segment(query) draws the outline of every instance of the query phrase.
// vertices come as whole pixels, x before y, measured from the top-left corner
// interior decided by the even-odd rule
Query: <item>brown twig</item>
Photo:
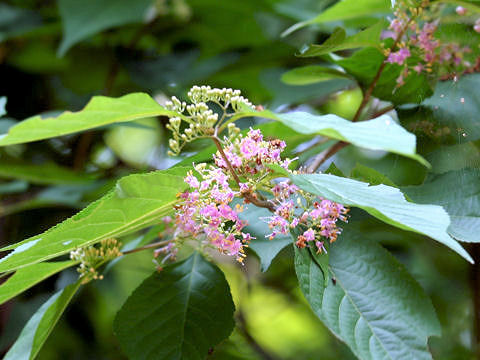
[[[173,239],[169,239],[171,240],[165,240],[153,243],[137,248],[131,250],[123,251],[122,254],[125,255],[126,255],[149,249],[155,248],[159,247],[164,246],[173,241],[175,240]]]
[[[387,63],[386,57],[381,64],[371,83],[365,91],[362,101],[353,118],[351,122],[356,122],[359,120],[362,113],[365,107],[368,103],[377,83],[380,78],[383,71]],[[313,173],[329,158],[349,144],[342,141],[340,141],[335,144],[329,149],[319,154],[315,157],[311,166],[309,166],[308,171],[309,173]],[[411,21],[415,18],[412,17],[406,24],[400,33],[399,33],[390,49],[393,50],[398,44],[410,25]],[[391,110],[390,108],[386,113]]]
[[[275,207],[273,203],[267,200],[262,200],[257,197],[258,196],[250,191],[248,192],[242,192],[241,194],[245,200],[259,207],[265,208],[273,212],[275,211]],[[211,137],[215,144],[222,158],[227,165],[227,167],[238,186],[240,187],[241,181],[231,163],[227,157],[223,149],[220,141],[216,135]]]

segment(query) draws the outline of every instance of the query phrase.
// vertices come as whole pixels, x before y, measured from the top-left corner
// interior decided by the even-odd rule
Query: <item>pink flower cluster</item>
[[[260,130],[256,130],[250,129],[246,137],[240,135],[224,149],[226,157],[234,169],[240,174],[245,174],[254,175],[262,172],[266,170],[265,164],[277,164],[287,169],[291,162],[289,159],[281,160],[281,154],[286,146],[284,141],[277,140],[265,141]],[[227,169],[228,166],[218,151],[214,156],[215,164],[223,169]]]
[[[432,73],[434,65],[440,65],[449,70],[470,66],[469,62],[464,60],[464,54],[470,52],[469,47],[462,47],[455,43],[443,43],[433,35],[437,29],[439,21],[425,21],[427,15],[423,16],[424,21],[422,26],[418,23],[421,21],[417,18],[415,21],[411,20],[412,15],[408,15],[403,6],[399,5],[395,12],[395,17],[390,23],[389,30],[384,37],[391,37],[397,41],[398,50],[394,51],[386,50],[387,62],[393,64],[403,66],[403,70],[397,80],[399,86],[403,85],[405,77],[408,76],[411,69],[417,73]],[[420,59],[417,63],[411,64],[407,64],[407,58]],[[457,13],[463,13],[465,9],[457,9]],[[423,9],[419,9],[423,11],[416,10],[423,14],[428,14]]]
[[[320,198],[316,198],[309,199],[313,204],[313,208],[303,206],[299,197],[296,204],[290,197],[299,191],[298,187],[285,181],[274,186],[273,191],[278,204],[273,215],[267,218],[268,226],[274,231],[266,236],[271,240],[279,234],[288,234],[290,230],[300,225],[309,229],[297,238],[296,245],[301,248],[306,247],[308,242],[314,242],[318,252],[325,251],[323,239],[327,239],[331,242],[335,241],[342,230],[337,227],[337,219],[347,222],[347,217],[348,209],[342,205],[326,199]]]
[[[208,169],[197,166],[197,170],[201,178],[201,182],[190,172],[184,180],[192,189],[179,195],[181,202],[176,208],[176,221],[177,227],[175,237],[195,237],[204,236],[204,244],[214,246],[222,253],[236,257],[240,263],[245,256],[244,248],[251,239],[250,234],[241,232],[247,223],[239,219],[238,213],[242,211],[242,207],[238,206],[233,209],[229,204],[238,193],[232,190],[228,183],[228,176],[219,168],[212,167]]]

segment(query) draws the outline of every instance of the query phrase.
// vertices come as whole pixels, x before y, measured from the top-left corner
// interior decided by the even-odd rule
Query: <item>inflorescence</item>
[[[79,248],[70,252],[70,259],[77,261],[81,261],[77,269],[83,284],[90,282],[92,280],[103,280],[103,275],[98,274],[98,268],[106,262],[114,259],[122,255],[120,251],[121,243],[113,238],[101,240],[99,246],[91,246],[84,248]]]
[[[193,105],[187,105],[174,98],[167,106],[172,110],[183,113],[185,109],[190,113],[189,126],[182,134],[180,124],[183,119],[179,117],[170,120],[170,127],[174,133],[172,150],[177,153],[181,148],[179,138],[185,141],[202,136],[214,137],[218,150],[213,156],[213,164],[198,163],[184,179],[190,189],[178,195],[180,201],[176,206],[174,238],[181,242],[187,239],[199,239],[202,247],[217,248],[221,253],[235,257],[239,262],[243,262],[245,256],[245,249],[254,238],[245,229],[247,222],[241,219],[240,213],[251,203],[269,209],[273,215],[262,219],[272,231],[264,236],[272,241],[278,234],[287,234],[298,226],[302,231],[295,241],[298,247],[314,246],[318,252],[325,252],[324,241],[335,242],[341,229],[337,227],[337,220],[347,221],[347,208],[334,202],[314,196],[300,189],[288,181],[277,181],[278,176],[273,169],[276,165],[291,173],[289,166],[294,159],[282,159],[281,155],[286,147],[286,142],[277,139],[266,140],[259,129],[251,129],[245,134],[241,134],[239,130],[232,122],[223,127],[229,132],[222,140],[216,135],[225,117],[245,109],[254,109],[253,105],[236,90],[226,89],[212,89],[208,87],[195,87],[188,93]],[[223,114],[220,119],[207,105],[214,103],[221,106]],[[229,105],[233,108],[233,112],[228,112]],[[171,244],[172,250],[177,248]]]
[[[395,18],[391,20],[388,32],[384,33],[384,38],[390,37],[397,41],[394,49],[385,49],[385,53],[388,63],[395,64],[402,66],[402,70],[397,80],[398,87],[403,85],[405,79],[412,71],[417,74],[425,73],[427,74],[432,73],[433,69],[437,67],[441,67],[448,70],[466,70],[471,64],[463,58],[465,54],[471,51],[468,47],[461,47],[459,44],[451,42],[446,43],[435,37],[435,33],[438,27],[439,23],[438,19],[432,20],[432,15],[426,10],[430,4],[428,0],[424,0],[418,7],[413,7],[408,5],[408,0],[398,1],[394,12]]]

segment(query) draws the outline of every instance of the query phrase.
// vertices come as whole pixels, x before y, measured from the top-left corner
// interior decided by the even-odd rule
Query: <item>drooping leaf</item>
[[[295,31],[303,27],[314,24],[345,20],[380,14],[387,14],[391,13],[390,2],[387,0],[343,0],[336,3],[315,17],[307,21],[300,22],[292,26],[282,33],[282,36],[286,36]]]
[[[119,98],[112,98],[101,96],[93,97],[87,105],[81,111],[73,112],[66,111],[59,116],[54,118],[47,118],[43,119],[39,116],[29,118],[10,128],[8,133],[0,135],[0,146],[31,142],[83,131],[115,123],[125,122],[148,117],[164,115],[165,116],[172,116],[176,113],[167,110],[161,106],[147,94],[141,93],[133,93]]]
[[[287,72],[282,75],[282,81],[287,84],[292,85],[303,85],[312,84],[320,82],[326,81],[337,78],[349,78],[349,76],[343,72],[335,69],[316,65],[310,65],[312,66],[307,66],[293,69]]]
[[[432,97],[428,99],[422,104],[432,110],[431,117],[441,125],[447,125],[459,142],[463,142],[476,140],[480,138],[480,123],[478,120],[478,110],[480,107],[480,95],[477,90],[480,79],[480,74],[462,75],[457,81],[442,81],[438,82]]]
[[[75,44],[95,34],[107,29],[122,25],[133,23],[140,23],[145,20],[147,9],[152,4],[152,0],[139,0],[135,1],[121,0],[85,0],[80,2],[73,0],[58,0],[58,5],[63,27],[63,37],[58,52],[61,57]]]
[[[408,273],[405,268],[378,244],[362,235],[346,230],[330,248],[330,273],[332,280],[324,288],[322,273],[305,249],[296,249],[295,266],[301,289],[316,314],[333,333],[348,345],[357,357],[363,360],[378,359],[432,359],[426,343],[429,336],[440,336],[440,326],[431,303],[423,290]]]
[[[383,150],[409,157],[418,161],[427,166],[429,165],[422,157],[416,154],[416,140],[414,135],[408,132],[400,126],[388,115],[383,115],[377,118],[371,120],[359,122],[351,122],[333,114],[319,116],[304,112],[294,112],[283,114],[275,114],[268,111],[262,111],[255,115],[268,118],[279,121],[301,134],[316,134],[326,136],[335,139],[345,141],[357,146],[374,150]]]
[[[130,359],[186,359],[204,359],[211,348],[229,336],[234,326],[233,316],[234,306],[228,285],[222,272],[214,265],[204,259],[200,253],[196,252],[187,259],[169,266],[146,279],[131,295],[118,313],[114,323],[114,330],[123,349]]]
[[[32,265],[18,270],[3,283],[0,286],[0,305],[7,301],[38,283],[55,274],[56,273],[76,264],[78,262],[72,261],[62,261],[60,262],[45,262]]]
[[[172,169],[154,172],[146,174],[132,175],[120,179],[113,190],[72,217],[43,233],[1,250],[16,249],[0,260],[0,272],[9,271],[65,254],[76,248],[91,245],[105,239],[128,234],[153,224],[172,211],[177,198],[177,194],[185,189],[186,185],[182,180],[188,168],[177,167]]]
[[[290,235],[278,234],[272,241],[265,237],[273,231],[268,227],[266,218],[272,215],[267,209],[254,206],[253,204],[247,204],[245,210],[240,214],[240,218],[247,221],[248,225],[245,227],[244,231],[250,234],[257,239],[252,240],[249,246],[258,256],[260,260],[261,270],[267,271],[272,261],[280,251],[293,241]]]
[[[49,298],[37,311],[28,322],[23,329],[18,339],[10,349],[3,360],[33,360],[36,356],[53,329],[68,304],[82,283],[78,281],[69,285]]]
[[[7,98],[3,96],[1,97],[0,98],[0,117],[6,114],[6,108]]]
[[[457,171],[452,171],[431,177],[423,184],[419,186],[409,186],[402,189],[415,201],[419,203],[428,203],[437,204],[443,206],[450,216],[451,223],[447,230],[449,234],[458,240],[468,242],[480,242],[480,171],[477,169],[464,169]]]
[[[472,263],[470,255],[446,232],[451,220],[447,213],[441,206],[411,203],[407,201],[399,189],[384,185],[369,186],[369,184],[354,180],[335,176],[328,174],[309,174],[307,175],[292,175],[291,180],[302,189],[311,193],[348,206],[358,207],[366,211],[373,216],[389,224],[408,231],[413,231],[430,237],[449,247]]]
[[[19,36],[41,25],[42,21],[41,17],[37,12],[23,8],[25,7],[18,7],[12,6],[6,3],[2,3],[0,6],[0,42],[15,36]]]
[[[298,55],[304,57],[313,57],[328,54],[328,53],[342,50],[359,48],[364,47],[378,47],[380,44],[380,35],[382,30],[386,28],[386,22],[383,20],[370,27],[354,35],[347,37],[344,28],[336,28],[330,37],[325,42],[320,45],[312,44]]]
[[[0,183],[0,194],[4,194],[19,193],[26,191],[28,188],[28,184],[26,181],[20,180],[15,180],[17,181],[13,181],[6,183]]]

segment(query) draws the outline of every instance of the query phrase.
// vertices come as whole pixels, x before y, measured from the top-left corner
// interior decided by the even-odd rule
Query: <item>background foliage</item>
[[[30,289],[0,307],[0,350],[5,354],[41,304],[67,305],[78,286],[74,263],[65,259],[21,267],[67,253],[76,246],[93,242],[100,226],[104,235],[119,236],[132,247],[150,242],[160,229],[153,227],[150,232],[130,232],[151,225],[171,207],[177,193],[185,189],[182,179],[186,170],[180,166],[160,173],[143,174],[151,170],[166,169],[179,160],[183,166],[210,158],[212,144],[200,141],[186,149],[192,159],[167,157],[168,133],[164,126],[169,112],[142,92],[151,94],[160,104],[173,94],[181,99],[193,84],[238,88],[254,103],[274,111],[264,115],[279,122],[267,123],[246,116],[241,127],[258,124],[264,133],[287,141],[287,152],[303,161],[332,143],[325,143],[311,150],[296,146],[320,134],[359,145],[346,147],[320,168],[339,176],[397,187],[416,203],[442,205],[453,220],[449,228],[441,229],[443,212],[437,207],[422,208],[404,201],[394,201],[402,211],[392,214],[381,202],[393,194],[385,190],[382,198],[351,179],[336,180],[339,189],[328,187],[338,201],[355,206],[347,230],[330,254],[333,265],[326,272],[327,288],[311,289],[317,298],[329,298],[323,305],[334,307],[345,302],[341,315],[349,321],[340,323],[308,297],[306,272],[313,260],[294,253],[287,239],[276,238],[274,247],[259,234],[244,268],[220,261],[221,272],[196,254],[162,274],[167,284],[193,268],[217,280],[213,293],[224,293],[229,285],[233,298],[223,298],[219,320],[231,318],[234,301],[236,325],[231,335],[208,356],[213,359],[353,359],[355,355],[368,359],[364,343],[349,338],[353,322],[363,320],[375,329],[389,328],[368,317],[369,304],[386,314],[393,309],[423,308],[421,319],[411,313],[393,321],[396,332],[406,335],[410,347],[419,348],[418,358],[423,358],[426,341],[435,359],[464,359],[474,357],[479,336],[474,309],[480,309],[479,269],[422,234],[428,235],[462,253],[446,234],[470,243],[478,242],[480,205],[479,196],[479,74],[469,74],[457,79],[445,78],[436,84],[419,76],[391,96],[398,72],[392,65],[381,78],[374,96],[394,103],[400,124],[417,137],[416,143],[399,125],[391,138],[381,137],[383,121],[355,124],[332,115],[328,128],[316,127],[309,114],[300,119],[278,113],[292,108],[318,114],[333,113],[351,120],[359,101],[340,97],[337,92],[370,83],[382,58],[376,41],[391,12],[391,2],[380,0],[345,1],[324,12],[335,0],[254,0],[232,1],[202,0],[94,0],[22,1],[10,0],[0,4],[0,83],[1,135],[20,119],[31,118],[6,136],[0,136],[0,156],[0,246],[13,250],[15,243],[30,239],[15,248],[18,255],[29,248],[28,241],[56,246],[36,253],[37,258],[11,257],[0,263],[0,271],[21,268],[12,276],[25,286],[8,290],[6,282],[0,290],[2,302]],[[136,253],[121,259],[105,271],[105,279],[81,288],[61,318],[50,307],[41,318],[32,318],[24,347],[12,348],[10,359],[30,358],[38,352],[38,359],[123,359],[137,340],[112,324],[116,314],[134,290],[140,304],[127,305],[118,316],[128,318],[128,306],[150,308],[142,299],[157,281],[149,253]],[[479,53],[480,35],[453,15],[453,8],[445,10],[439,37],[469,42],[473,64]],[[402,298],[402,294],[388,293],[389,305],[377,300],[371,282],[394,284],[399,279],[413,293],[420,289],[398,264],[402,263],[431,299],[439,321],[423,293],[416,298]],[[198,347],[207,350],[230,329],[219,329]],[[191,308],[213,313],[214,309],[197,294]],[[252,233],[261,233],[257,220],[264,208],[248,214]],[[75,115],[61,111],[78,111],[98,94],[120,99],[94,98],[76,121],[65,123]],[[40,238],[39,234],[73,215],[92,202],[89,207]],[[342,249],[361,260],[356,266],[341,256]],[[320,185],[300,177],[293,181],[307,181],[313,192],[323,191]],[[317,315],[338,335],[343,337],[352,350],[330,333]],[[473,245],[466,248],[474,259],[480,260],[479,250]],[[327,62],[341,64],[346,73],[327,67]],[[67,227],[71,224],[91,226],[86,232]],[[170,350],[155,337],[157,352]],[[386,349],[402,359],[403,349]],[[184,289],[169,290],[181,300]],[[378,271],[394,275],[376,280]],[[368,328],[362,329],[359,338],[369,337]],[[197,289],[206,286],[198,274]],[[33,339],[36,332],[53,336]],[[419,323],[415,330],[404,325],[412,322]],[[119,207],[130,210],[124,214],[115,213]],[[349,317],[357,306],[362,313]],[[66,235],[77,240],[65,244]],[[297,276],[306,278],[299,288]],[[173,312],[176,304],[166,302]],[[380,245],[392,252],[394,260]],[[432,230],[427,224],[440,224]],[[335,277],[338,287],[327,276]],[[328,55],[333,51],[343,58]],[[111,220],[111,228],[102,227]]]

